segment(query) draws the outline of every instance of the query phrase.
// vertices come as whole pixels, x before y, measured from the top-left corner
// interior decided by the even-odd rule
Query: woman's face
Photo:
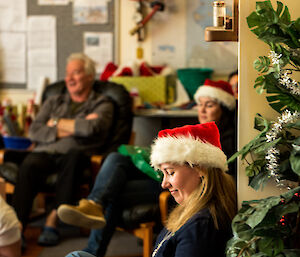
[[[168,189],[178,204],[182,204],[191,194],[198,186],[201,182],[200,176],[201,177],[200,173],[191,167],[187,165],[186,166],[170,164],[171,163],[164,163],[159,167],[163,173],[162,189]]]
[[[222,110],[220,104],[213,100],[212,98],[208,97],[199,97],[198,112],[198,118],[200,123],[203,123],[215,121],[217,123],[220,121],[222,113]]]

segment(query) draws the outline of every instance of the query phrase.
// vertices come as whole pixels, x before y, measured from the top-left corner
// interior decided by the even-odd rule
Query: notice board
[[[84,44],[84,32],[108,32],[112,33],[112,42],[111,46],[112,52],[112,61],[115,61],[115,51],[114,51],[116,43],[115,36],[115,11],[116,5],[114,0],[107,1],[107,22],[102,24],[74,24],[73,17],[73,2],[71,1],[66,5],[40,5],[37,0],[27,0],[27,18],[31,17],[44,15],[49,16],[54,16],[56,20],[56,54],[57,76],[57,80],[60,80],[64,78],[66,62],[67,57],[72,53],[77,52],[83,52]],[[27,88],[27,80],[23,83],[2,81],[0,84],[0,88]],[[27,53],[25,50],[25,70],[28,64],[27,57]],[[25,40],[19,43],[25,44],[27,43],[26,38],[26,31],[23,31]]]

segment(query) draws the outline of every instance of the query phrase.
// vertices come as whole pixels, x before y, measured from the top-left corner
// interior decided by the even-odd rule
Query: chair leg
[[[140,224],[140,227],[136,229],[134,229],[132,233],[137,237],[141,238],[143,241],[143,257],[150,257],[152,252],[153,234],[153,228],[155,224],[154,222],[146,222],[148,223],[144,223]]]
[[[143,247],[143,257],[150,257],[151,255],[152,250],[153,236],[153,225],[150,224],[150,227],[148,223],[144,223],[146,224],[141,224],[141,226],[144,230]]]

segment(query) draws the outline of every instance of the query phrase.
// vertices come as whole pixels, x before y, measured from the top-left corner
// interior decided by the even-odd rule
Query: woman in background
[[[237,101],[238,97],[238,70],[234,70],[236,71],[231,72],[228,77],[228,81],[230,85],[231,84],[233,92],[234,92],[234,95]]]
[[[214,81],[207,79],[202,86],[199,87],[194,96],[194,100],[196,101],[198,109],[198,118],[200,123],[215,121],[219,129],[222,148],[228,159],[236,152],[236,126],[235,115],[236,101],[232,89],[231,85],[227,82],[221,80],[219,81]],[[229,164],[229,169],[228,173],[236,177],[236,162],[234,162]]]

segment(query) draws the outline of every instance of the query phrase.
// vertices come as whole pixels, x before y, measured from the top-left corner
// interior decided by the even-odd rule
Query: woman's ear
[[[206,173],[206,170],[203,168],[197,167],[198,174],[199,178],[203,179]]]

